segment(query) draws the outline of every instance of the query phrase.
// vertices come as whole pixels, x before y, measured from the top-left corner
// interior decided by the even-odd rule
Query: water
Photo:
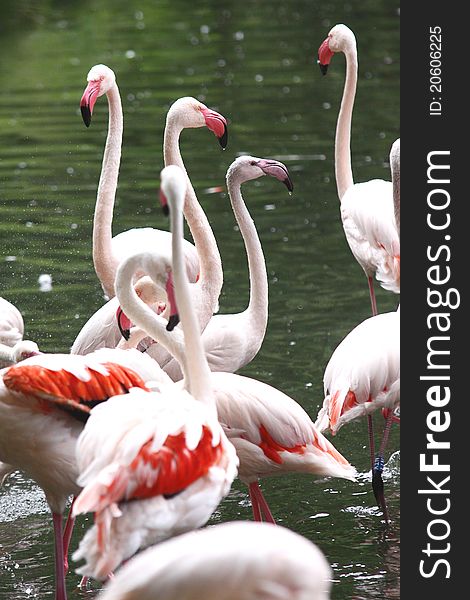
[[[285,3],[260,0],[241,3],[217,0],[189,4],[182,0],[133,3],[105,0],[75,4],[20,1],[3,8],[0,42],[2,53],[0,112],[0,240],[0,292],[23,311],[27,337],[36,340],[43,351],[66,352],[86,319],[104,302],[91,262],[92,216],[107,124],[107,106],[103,98],[97,102],[91,127],[87,130],[80,121],[79,102],[90,66],[103,61],[115,70],[123,101],[125,132],[113,232],[144,225],[167,227],[158,207],[157,193],[164,122],[169,105],[180,96],[193,95],[229,118],[229,147],[222,153],[213,135],[203,129],[183,132],[182,151],[189,173],[218,240],[224,266],[224,285],[220,312],[237,312],[245,308],[249,292],[244,249],[225,193],[210,190],[223,185],[227,167],[241,152],[281,160],[288,166],[296,189],[291,197],[277,181],[266,178],[245,184],[243,191],[264,247],[270,282],[270,319],[262,351],[242,373],[264,380],[294,397],[314,418],[322,402],[322,372],[337,342],[370,313],[366,279],[350,255],[340,223],[333,171],[333,137],[344,78],[344,57],[335,56],[327,77],[320,77],[315,53],[332,25],[343,21],[355,31],[358,42],[360,71],[353,126],[353,165],[356,181],[390,177],[387,163],[390,146],[399,134],[399,15],[396,3],[367,0],[356,2],[292,0]],[[388,531],[383,528],[366,475],[356,483],[293,476],[263,481],[263,489],[278,521],[318,543],[334,568],[333,599],[399,598],[399,462],[395,456],[385,482],[393,526]],[[41,492],[17,473],[0,492],[0,599],[53,598],[52,524]],[[363,474],[368,468],[366,424],[361,421],[343,428],[333,442]],[[251,517],[246,489],[238,481],[210,523]],[[69,598],[93,598],[97,591],[77,591],[77,576],[68,574]],[[393,310],[398,298],[379,289],[379,310]],[[75,548],[86,524],[82,519],[72,541]],[[398,431],[393,433],[389,449],[398,450]],[[42,275],[50,275],[49,285],[38,283]]]

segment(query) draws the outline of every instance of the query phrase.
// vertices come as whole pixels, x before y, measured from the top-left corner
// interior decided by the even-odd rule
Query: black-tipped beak
[[[218,138],[220,144],[223,150],[225,150],[227,146],[228,142],[228,131],[226,126],[224,126],[224,132],[222,136]]]
[[[162,211],[164,215],[164,216],[168,217],[170,213],[169,205],[168,204],[164,204],[163,206],[162,204]]]
[[[118,327],[123,338],[127,341],[129,340],[130,336],[130,329],[126,328],[123,328],[122,324],[121,323],[121,319],[124,315],[124,313],[122,309],[118,309],[117,313],[117,317]]]
[[[178,314],[173,314],[175,315],[171,315],[168,321],[166,328],[167,331],[173,331],[173,330],[179,323],[180,319]]]
[[[322,64],[319,60],[318,63],[320,70],[322,74],[322,75],[326,75],[328,70],[328,64]]]
[[[292,193],[294,188],[293,189],[293,185],[292,181],[289,176],[282,182],[286,185],[286,186],[289,192]]]
[[[88,126],[89,128],[91,121],[91,117],[92,115],[89,106],[86,104],[80,106],[83,121],[87,128]]]

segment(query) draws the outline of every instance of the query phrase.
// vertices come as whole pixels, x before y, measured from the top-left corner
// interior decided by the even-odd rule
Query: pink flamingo
[[[66,557],[73,521],[68,522],[66,535],[62,536],[62,516],[68,497],[79,493],[80,489],[76,482],[78,474],[75,455],[75,444],[90,411],[90,407],[118,393],[124,393],[132,387],[146,388],[145,381],[167,381],[154,361],[136,351],[113,350],[103,349],[85,357],[61,354],[39,354],[1,371],[0,390],[0,460],[27,474],[43,489],[53,517],[55,546],[56,600],[66,600],[65,581]]]
[[[181,211],[178,220],[172,218],[173,244],[173,266],[166,263],[158,267],[149,261],[141,265],[167,289],[174,284],[174,293],[167,294],[172,307],[176,301],[180,309],[186,355],[191,358],[185,364],[185,390],[172,384],[152,393],[134,390],[130,397],[119,396],[94,409],[77,444],[77,458],[80,470],[79,484],[84,487],[73,507],[73,515],[88,512],[95,512],[95,524],[86,534],[73,558],[77,560],[85,559],[86,563],[77,572],[101,580],[139,549],[156,542],[203,525],[229,490],[237,471],[238,461],[234,448],[228,440],[218,422],[209,369],[203,351],[197,318],[194,310],[182,252],[183,219]],[[178,166],[165,168],[162,180],[176,172],[179,198],[183,204],[187,178]],[[144,310],[159,318],[144,304]],[[117,273],[118,280],[122,264]]]
[[[232,163],[227,172],[227,187],[234,214],[245,245],[248,260],[250,284],[250,293],[249,304],[243,312],[235,314],[219,314],[212,316],[202,334],[202,339],[206,355],[211,371],[219,371],[234,372],[251,362],[258,352],[264,339],[268,317],[268,286],[266,266],[262,248],[255,225],[251,217],[241,194],[241,186],[244,182],[264,176],[271,176],[285,184],[290,193],[294,188],[287,169],[284,164],[274,160],[245,156],[241,156]],[[179,362],[174,358],[164,365],[165,372],[175,381],[181,379],[182,374]]]
[[[110,122],[107,146],[103,163],[102,178],[106,180],[99,186],[94,225],[94,261],[100,263],[97,272],[107,272],[100,281],[109,281],[105,288],[109,296],[114,296],[114,275],[119,259],[126,255],[122,252],[111,260],[111,220],[118,173],[122,130],[122,111],[113,72],[102,64],[96,72],[92,69],[91,89],[96,89],[96,82],[100,73],[114,91],[108,99],[110,107]],[[202,331],[218,306],[218,299],[223,283],[223,275],[220,255],[214,235],[206,216],[198,201],[188,176],[184,211],[195,243],[196,266],[187,270],[190,281],[198,283],[193,288],[194,302]],[[221,144],[225,146],[227,142],[226,120],[222,115],[211,110],[194,98],[184,97],[176,101],[168,111],[164,136],[164,158],[166,164],[178,164],[184,171],[184,165],[179,148],[179,137],[184,129],[206,126],[218,136]],[[115,347],[121,336],[115,318],[116,307],[111,302],[93,315],[81,330],[72,347],[72,353],[84,354],[103,347]],[[114,240],[121,240],[130,253],[138,250],[154,248],[163,253],[169,253],[170,233],[147,228],[119,234]],[[172,358],[164,349],[154,345],[149,353],[162,366]],[[184,245],[186,258],[193,250],[193,246],[185,241]],[[135,235],[140,245],[125,239],[126,234]],[[119,116],[120,130],[116,131],[114,112]],[[112,160],[108,157],[118,152],[117,157]],[[100,90],[106,89],[101,83]],[[155,239],[148,239],[155,234]],[[86,106],[87,97],[84,93]]]
[[[381,445],[377,456],[375,456],[373,436],[371,440],[372,485],[378,504],[382,509],[386,521],[388,521],[388,513],[383,493],[382,473],[384,465],[384,453],[389,434],[394,418],[394,410],[399,406],[400,398],[400,314],[399,310],[378,315],[369,318],[353,329],[336,348],[327,365],[324,375],[325,398],[315,424],[322,432],[329,427],[334,435],[346,423],[361,416],[369,417],[376,409],[383,409],[387,420]]]
[[[255,519],[274,520],[258,484],[259,477],[279,475],[289,472],[301,472],[354,479],[354,468],[315,427],[308,415],[295,401],[275,388],[259,381],[231,373],[211,372],[211,378],[219,419],[228,437],[236,449],[240,460],[239,475],[241,480],[248,485]],[[184,374],[192,360],[185,352],[183,337],[179,328],[169,332],[165,321],[150,310],[136,295],[131,284],[133,274],[140,266],[163,286],[170,266],[153,253],[142,253],[124,260],[118,269],[116,281],[116,293],[122,308],[130,319],[153,338],[166,347],[180,363]],[[182,171],[163,169],[161,187],[170,204],[171,228],[176,233],[181,212],[182,198],[180,192],[182,185]],[[174,255],[181,251],[177,235],[174,239]],[[182,383],[175,384],[178,389],[188,385],[186,376]],[[189,339],[185,332],[184,341]]]
[[[144,551],[126,564],[101,593],[99,600],[199,600],[276,600],[283,598],[293,600],[329,600],[332,576],[332,571],[325,557],[316,545],[300,535],[281,526],[275,527],[269,524],[248,522],[232,522],[218,525],[182,535]]]
[[[123,232],[113,238],[111,229],[114,202],[117,184],[121,154],[123,119],[120,96],[114,72],[106,65],[95,65],[88,74],[88,84],[82,96],[80,104],[82,114],[86,127],[90,125],[94,106],[98,97],[106,93],[109,109],[109,126],[96,202],[93,233],[93,258],[96,272],[108,297],[114,297],[114,279],[117,266],[123,257],[135,251],[147,248],[168,248],[170,244],[170,233],[150,228],[140,228]],[[215,133],[224,148],[227,142],[226,121],[222,116],[191,98],[194,111],[187,119],[186,127],[200,127],[205,125]],[[196,280],[199,270],[198,250],[191,244],[185,241],[185,254],[189,276],[192,281]]]
[[[325,75],[333,53],[344,52],[346,60],[346,77],[340,111],[338,117],[335,142],[335,171],[338,193],[341,205],[341,216],[347,241],[354,256],[367,276],[373,316],[377,314],[377,308],[373,280],[374,274],[384,289],[399,293],[400,289],[400,242],[395,223],[391,183],[377,179],[358,184],[354,184],[351,162],[350,140],[352,115],[357,83],[357,51],[354,33],[345,25],[340,24],[333,26],[318,52],[320,69]]]

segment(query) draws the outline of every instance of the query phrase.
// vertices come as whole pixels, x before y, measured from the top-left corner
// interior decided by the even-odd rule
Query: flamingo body
[[[10,346],[13,346],[22,339],[24,331],[24,324],[22,316],[19,310],[14,305],[4,298],[0,296],[0,343]]]
[[[233,522],[206,528],[200,531],[188,533],[148,549],[130,561],[122,569],[99,596],[100,600],[200,600],[279,600],[328,600],[332,574],[331,569],[323,554],[312,542],[285,528],[268,524],[247,522]]]
[[[81,475],[78,482],[85,487],[74,504],[74,514],[91,511],[95,513],[95,524],[84,537],[73,559],[86,558],[86,564],[78,572],[101,580],[139,549],[177,534],[202,526],[208,519],[222,498],[228,493],[232,481],[236,474],[236,453],[217,424],[207,418],[205,407],[183,391],[166,396],[164,387],[163,394],[131,392],[132,403],[128,403],[124,397],[117,397],[108,402],[107,406],[94,409],[77,447]]]
[[[242,481],[248,484],[266,476],[281,475],[290,472],[301,472],[325,476],[336,476],[353,480],[355,470],[348,462],[316,428],[308,415],[300,405],[281,391],[258,380],[231,373],[212,373],[211,378],[215,395],[218,415],[228,437],[235,447],[240,461],[239,476]]]
[[[358,417],[370,414],[379,408],[394,409],[400,402],[400,311],[385,313],[371,317],[353,329],[336,348],[329,361],[324,374],[325,399],[317,418],[316,425],[322,432],[329,427],[334,434],[346,423]]]

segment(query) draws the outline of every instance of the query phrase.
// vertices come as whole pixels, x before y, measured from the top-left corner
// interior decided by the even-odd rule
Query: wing
[[[11,367],[5,372],[3,379],[5,386],[11,391],[39,401],[42,409],[47,411],[53,404],[70,412],[85,421],[92,407],[113,396],[128,393],[130,389],[135,387],[147,389],[143,379],[134,371],[126,366],[108,361],[99,362],[93,356],[85,357],[58,354],[54,355],[43,354],[26,360]]]

